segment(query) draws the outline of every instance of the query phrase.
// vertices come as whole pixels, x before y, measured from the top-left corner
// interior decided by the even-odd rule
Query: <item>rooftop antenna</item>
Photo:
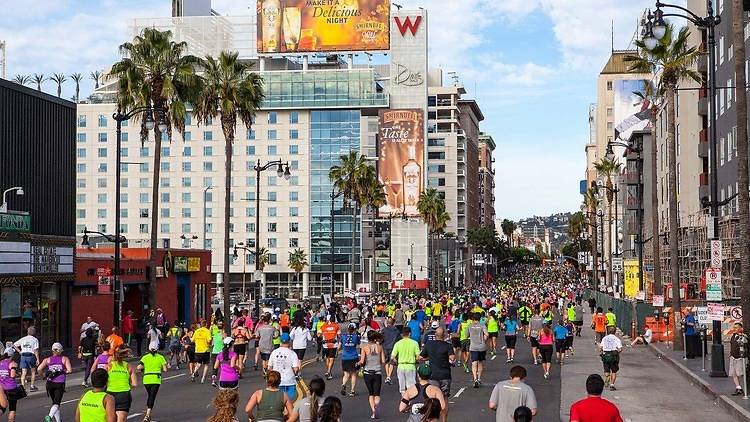
[[[611,50],[613,54],[614,52],[614,20],[612,20],[611,23]]]
[[[453,81],[455,87],[456,86],[459,84],[459,78],[456,72],[452,71],[450,72],[448,72],[448,74],[451,80]]]

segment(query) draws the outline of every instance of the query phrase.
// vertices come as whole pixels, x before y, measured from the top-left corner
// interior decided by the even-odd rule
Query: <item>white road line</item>
[[[465,391],[466,387],[461,387],[453,397],[457,398]]]
[[[130,415],[126,418],[129,419],[127,420],[135,418],[142,415],[142,413],[136,413],[134,414]]]
[[[185,373],[182,373],[168,377],[163,378],[163,380],[168,380],[183,376],[187,375]]]
[[[61,405],[71,403],[76,402],[80,399],[72,399],[70,400],[69,400],[61,402]]]

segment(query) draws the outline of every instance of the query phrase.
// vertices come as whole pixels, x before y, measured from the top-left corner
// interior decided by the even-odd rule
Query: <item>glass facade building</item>
[[[388,97],[376,83],[376,76],[373,69],[334,69],[336,70],[278,71],[263,72],[265,97],[263,105],[263,109],[285,109],[292,108],[296,109],[315,108],[351,108],[381,106],[388,107]]]
[[[311,112],[310,143],[310,232],[311,240],[310,259],[312,272],[329,273],[331,262],[331,194],[333,186],[328,176],[330,167],[340,164],[340,156],[360,149],[360,110],[325,110]],[[337,274],[351,271],[352,247],[355,255],[355,272],[360,271],[360,230],[354,227],[355,221],[350,210],[343,211],[343,199],[337,198],[334,203],[335,229],[334,259]]]

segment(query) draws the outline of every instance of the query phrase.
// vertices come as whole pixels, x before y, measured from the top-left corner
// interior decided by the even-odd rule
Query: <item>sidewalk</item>
[[[704,372],[702,358],[688,359],[683,359],[684,353],[680,351],[672,351],[671,344],[663,343],[649,345],[649,349],[665,362],[669,363],[673,367],[692,383],[703,391],[709,397],[727,411],[733,415],[736,420],[750,421],[750,400],[746,400],[741,397],[730,396],[736,386],[730,377],[709,377],[711,363],[710,342],[708,346],[708,352],[705,363],[706,367]],[[729,344],[725,342],[725,371],[729,366]]]
[[[681,374],[652,353],[645,346],[626,347],[630,340],[622,337],[624,349],[620,361],[620,369],[616,383],[617,391],[605,390],[603,397],[617,405],[624,420],[633,422],[670,421],[679,422],[694,421],[735,420],[735,416],[717,405],[698,389],[686,384]],[[574,344],[575,356],[570,357],[562,367],[562,384],[560,417],[562,421],[569,421],[569,410],[572,403],[586,397],[585,382],[588,375],[595,373],[602,374],[602,365],[594,341],[594,334],[590,327],[591,316],[587,313],[581,337],[575,338]]]

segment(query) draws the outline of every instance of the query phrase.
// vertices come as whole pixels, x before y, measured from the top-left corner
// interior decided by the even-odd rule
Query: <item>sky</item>
[[[615,50],[628,48],[635,34],[637,22],[644,9],[655,4],[652,0],[396,0],[406,9],[420,7],[428,9],[429,67],[442,67],[444,74],[455,71],[468,92],[465,98],[477,98],[485,118],[480,129],[493,136],[496,143],[496,210],[499,218],[519,219],[531,216],[578,210],[580,206],[579,181],[584,178],[585,164],[584,147],[588,140],[588,105],[596,101],[596,78],[609,57],[613,38]],[[172,0],[3,0],[0,21],[0,38],[7,42],[8,79],[17,74],[89,73],[104,68],[119,59],[117,47],[128,38],[128,20],[137,17],[170,17]],[[224,15],[247,15],[255,6],[250,0],[213,0],[213,9]],[[81,87],[81,96],[89,95],[94,85],[88,79]],[[65,97],[74,96],[74,85],[69,82],[62,92]],[[57,89],[49,81],[44,88],[49,93]]]

